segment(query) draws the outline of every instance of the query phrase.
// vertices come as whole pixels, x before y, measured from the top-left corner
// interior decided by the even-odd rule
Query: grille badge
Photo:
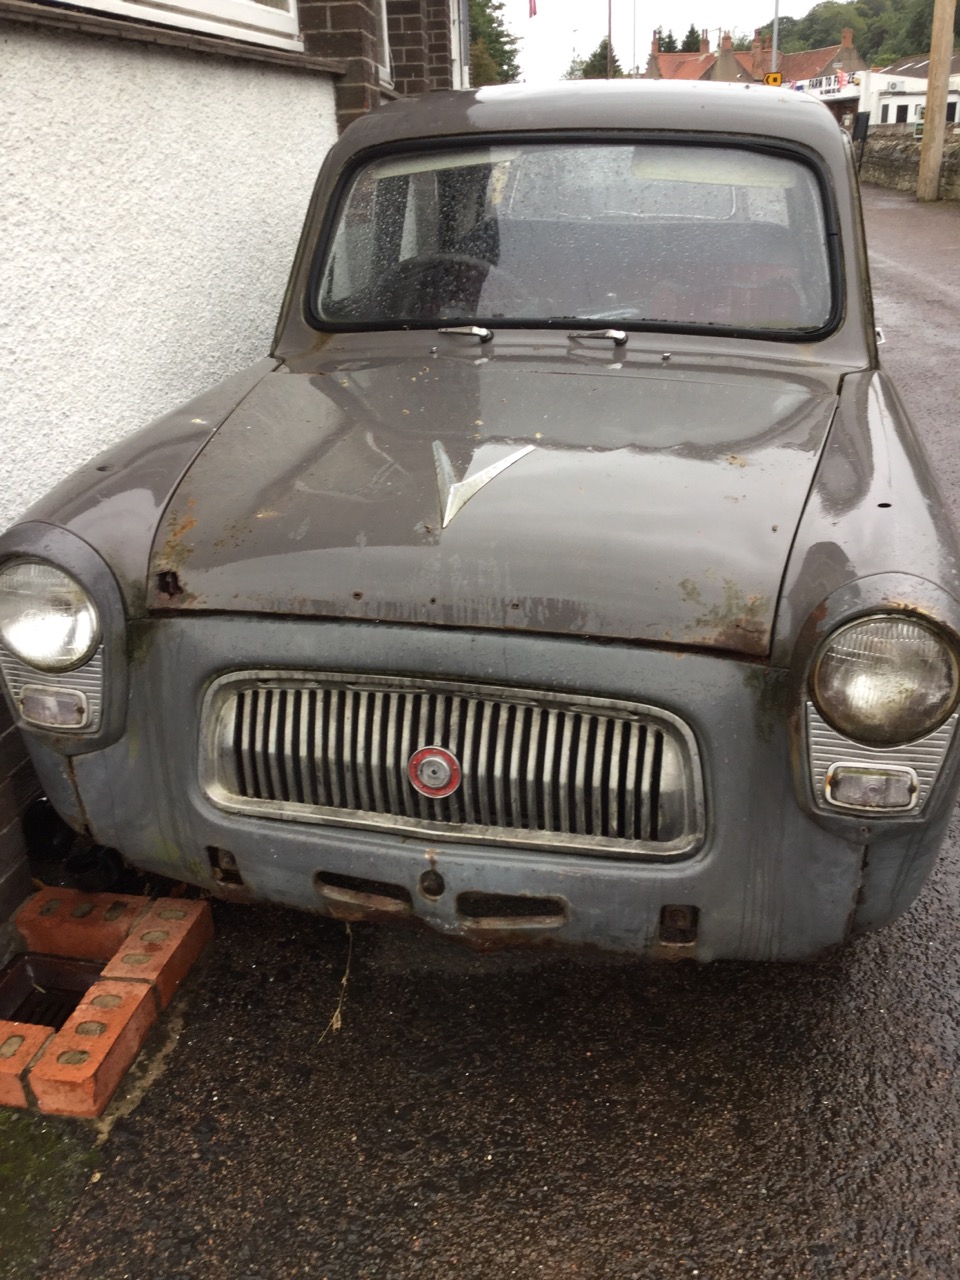
[[[452,794],[460,785],[462,774],[460,765],[456,757],[444,748],[437,746],[426,746],[419,749],[411,756],[407,766],[407,772],[410,783],[418,792],[430,798],[443,798]]]

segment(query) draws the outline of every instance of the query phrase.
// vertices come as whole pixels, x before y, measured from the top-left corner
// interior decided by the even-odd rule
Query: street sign
[[[763,82],[766,86],[778,87],[782,85],[782,72],[771,72],[764,75]]]

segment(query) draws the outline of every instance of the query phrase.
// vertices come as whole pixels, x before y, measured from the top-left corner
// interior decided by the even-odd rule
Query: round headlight
[[[813,699],[822,715],[838,732],[863,743],[887,746],[912,741],[933,731],[950,715],[957,701],[960,678],[956,656],[944,637],[927,624],[912,618],[886,615],[862,619],[839,629],[826,642],[815,663],[812,682]]]
[[[86,592],[70,575],[51,565],[40,561],[22,560],[8,563],[0,569],[0,638],[8,649],[26,664],[44,671],[66,670],[79,665],[91,656],[99,642],[99,620],[95,606]]]

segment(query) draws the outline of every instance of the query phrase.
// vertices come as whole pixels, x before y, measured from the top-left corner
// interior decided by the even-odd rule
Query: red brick
[[[153,991],[147,982],[112,982],[101,979],[90,987],[80,1004],[65,1025],[48,1044],[40,1060],[29,1072],[28,1083],[43,1113],[89,1118],[100,1115],[135,1057],[158,1016]]]
[[[45,888],[28,900],[15,915],[14,924],[31,952],[107,962],[125,940],[129,932],[148,905],[148,898],[107,894],[86,894],[67,888]]]
[[[54,1035],[54,1028],[19,1022],[0,1021],[0,1106],[25,1107],[29,1105],[29,1100],[25,1091],[23,1081],[30,1066],[49,1038]]]
[[[208,902],[177,899],[158,899],[141,919],[104,969],[101,978],[147,982],[153,985],[161,1008],[165,1008],[214,933]]]

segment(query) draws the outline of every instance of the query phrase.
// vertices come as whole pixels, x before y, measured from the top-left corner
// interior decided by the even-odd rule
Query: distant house
[[[735,51],[730,33],[723,34],[718,51],[710,52],[707,34],[704,30],[699,53],[673,54],[660,52],[658,36],[655,31],[644,77],[659,79],[697,79],[728,82],[762,83],[764,76],[774,70],[771,39],[762,40],[757,31],[749,51]],[[867,65],[854,46],[852,28],[844,28],[840,43],[818,49],[778,54],[777,67],[787,88],[808,91],[823,99],[841,120],[855,105],[859,91],[853,80]]]
[[[645,71],[642,78],[661,79],[699,80],[709,78],[709,74],[718,56],[710,51],[708,33],[705,29],[701,32],[700,49],[695,53],[673,53],[661,52],[659,46],[659,33],[655,29]]]

